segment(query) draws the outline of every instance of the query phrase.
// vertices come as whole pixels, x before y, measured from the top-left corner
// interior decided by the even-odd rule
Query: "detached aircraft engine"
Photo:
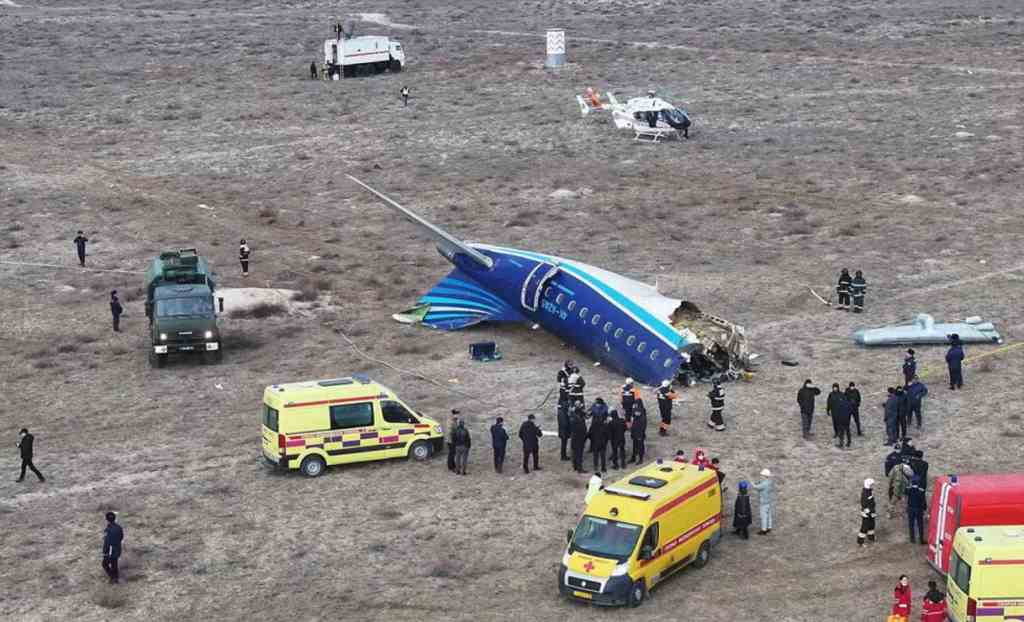
[[[733,379],[742,371],[751,369],[756,355],[749,354],[743,327],[701,311],[693,304],[661,295],[654,287],[600,268],[554,255],[462,241],[354,177],[348,177],[432,237],[441,253],[455,268],[423,296],[413,308],[394,316],[398,322],[423,324],[441,330],[456,330],[487,321],[506,321],[538,324],[603,364],[650,386],[665,380],[681,379],[688,384],[698,380]]]

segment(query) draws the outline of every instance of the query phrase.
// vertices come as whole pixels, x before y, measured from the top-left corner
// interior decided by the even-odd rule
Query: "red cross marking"
[[[589,561],[583,565],[583,569],[589,573],[593,570],[595,566],[592,561]]]

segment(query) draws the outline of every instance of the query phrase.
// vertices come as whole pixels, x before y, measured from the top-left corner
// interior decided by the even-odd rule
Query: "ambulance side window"
[[[645,552],[648,557],[654,554],[658,547],[659,526],[658,523],[653,523],[647,530],[641,543],[641,550],[642,560],[644,557]]]
[[[413,414],[409,412],[406,408],[399,403],[394,401],[381,401],[381,408],[384,421],[390,423],[419,423]]]
[[[330,407],[330,414],[331,430],[365,427],[369,427],[373,426],[373,407],[372,402],[365,402],[363,403],[338,405]]]
[[[968,564],[954,551],[950,563],[950,573],[954,581],[960,590],[966,595],[970,595],[971,566]]]

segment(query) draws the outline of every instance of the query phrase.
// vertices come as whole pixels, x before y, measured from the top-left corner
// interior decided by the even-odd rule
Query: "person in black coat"
[[[534,415],[530,414],[525,422],[519,428],[518,434],[523,446],[523,471],[528,474],[530,470],[528,465],[530,456],[532,455],[533,461],[533,470],[541,470],[538,460],[539,444],[539,440],[542,436],[542,432],[538,426],[534,423]]]
[[[593,456],[594,472],[606,472],[606,451],[608,436],[608,432],[606,418],[601,408],[594,408],[599,405],[595,402],[591,409],[592,414],[591,418],[591,422],[588,434],[590,439],[590,445]],[[601,402],[600,406],[604,406],[604,412],[608,408]]]
[[[749,539],[749,534],[748,529],[752,522],[752,513],[748,489],[749,485],[747,481],[743,480],[738,483],[739,488],[737,497],[734,504],[733,525],[734,533],[745,539]]]
[[[798,390],[797,401],[801,414],[801,419],[802,431],[804,438],[809,438],[811,427],[815,405],[815,397],[821,394],[821,390],[813,385],[811,379],[806,379],[802,387]]]
[[[564,461],[571,460],[567,452],[570,435],[570,421],[569,404],[567,400],[564,403],[560,402],[557,407],[557,418],[558,434],[560,441],[560,459]]]
[[[863,436],[862,431],[859,411],[861,403],[861,395],[854,382],[850,382],[844,393],[847,399],[850,410],[851,417],[856,426],[858,436]]]
[[[86,248],[86,244],[89,240],[84,235],[83,231],[79,230],[73,241],[75,245],[80,266],[85,266]]]
[[[946,357],[949,374],[950,390],[962,389],[963,383],[962,363],[965,357],[964,351],[958,335],[954,334],[950,336],[951,346],[947,352]]]
[[[454,408],[451,412],[451,417],[449,421],[450,426],[449,435],[447,439],[447,467],[449,471],[455,472],[456,470],[454,435],[455,430],[458,424],[460,411]]]
[[[630,434],[632,441],[632,453],[629,463],[642,463],[644,459],[647,421],[646,411],[642,401],[638,400],[634,405],[634,413],[630,429]]]
[[[898,426],[900,406],[900,400],[896,393],[896,389],[888,386],[887,390],[888,396],[884,406],[884,420],[886,428],[886,440],[885,445],[894,445],[899,441]]]
[[[318,78],[317,71],[317,66],[315,61],[312,61],[310,65],[310,73],[311,79],[315,80]]]
[[[850,409],[845,394],[841,391],[838,382],[832,385],[832,390],[828,397],[827,406],[828,413],[832,418],[837,446],[841,448],[844,447],[843,441],[844,435],[846,439],[845,447],[849,448],[851,443],[850,420]]]
[[[120,318],[123,313],[123,308],[117,296],[117,290],[112,290],[110,298],[110,309],[112,314],[113,330],[116,332],[120,332],[119,325]]]
[[[558,400],[558,405],[565,405],[567,409],[569,405],[569,384],[568,379],[573,369],[573,364],[571,360],[566,360],[562,368],[557,372],[556,379],[559,393]]]
[[[924,533],[924,514],[927,508],[927,503],[925,491],[921,484],[921,477],[914,475],[910,486],[906,493],[907,497],[907,508],[908,524],[911,544],[918,542],[922,545],[927,544]],[[915,540],[915,528],[917,532],[917,540]]]
[[[917,368],[917,364],[915,356],[915,351],[912,349],[908,349],[902,367],[902,372],[905,379],[905,385],[909,385],[914,377],[916,376]]]
[[[907,436],[908,421],[910,414],[910,401],[907,394],[902,387],[897,386],[895,389],[895,395],[897,399],[897,438],[901,439]]]
[[[570,424],[571,437],[570,442],[572,453],[572,458],[573,470],[580,473],[584,473],[588,472],[583,468],[583,458],[587,437],[587,429],[585,419],[585,412],[580,408],[574,410],[571,415]]]
[[[118,562],[121,552],[124,535],[122,527],[116,523],[116,516],[114,512],[107,512],[105,516],[108,525],[104,529],[103,552],[103,556],[102,567],[108,576],[110,584],[119,582],[119,575]]]
[[[508,438],[508,434],[503,425],[503,417],[497,417],[496,422],[490,429],[492,441],[492,446],[494,454],[494,468],[497,473],[502,473]]]
[[[22,428],[19,433],[20,437],[18,444],[21,460],[22,461],[20,475],[16,481],[21,482],[24,480],[26,469],[30,469],[38,478],[40,482],[44,482],[45,478],[33,464],[34,446],[34,436],[29,432],[27,428]]]
[[[625,448],[625,442],[626,428],[625,421],[619,417],[617,410],[611,410],[610,417],[607,426],[608,437],[611,445],[611,455],[612,469],[616,469],[625,468],[626,463]]]

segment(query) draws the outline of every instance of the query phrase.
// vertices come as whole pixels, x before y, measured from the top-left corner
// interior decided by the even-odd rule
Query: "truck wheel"
[[[342,77],[348,78],[354,76],[354,66],[348,65],[342,67]]]
[[[387,66],[387,61],[381,61],[374,64],[374,72],[378,74],[386,72]]]
[[[646,587],[643,579],[639,579],[631,586],[628,598],[628,607],[637,607],[645,600],[646,594]]]
[[[422,440],[418,440],[413,443],[408,452],[409,457],[420,462],[427,460],[431,454],[431,449],[428,443]]]
[[[693,563],[695,567],[699,569],[706,566],[710,558],[710,543],[706,541],[701,544]]]
[[[215,364],[221,362],[222,358],[222,353],[219,349],[215,351],[207,351],[203,353],[202,363],[206,364]]]
[[[402,71],[402,64],[398,60],[392,59],[389,64],[390,71],[394,73],[398,73]]]
[[[149,363],[152,368],[161,368],[165,365],[166,360],[165,356],[162,356],[153,352],[150,352],[149,357]]]
[[[300,470],[303,474],[309,477],[317,477],[323,473],[326,465],[324,459],[318,455],[312,455],[305,458],[301,463]]]

